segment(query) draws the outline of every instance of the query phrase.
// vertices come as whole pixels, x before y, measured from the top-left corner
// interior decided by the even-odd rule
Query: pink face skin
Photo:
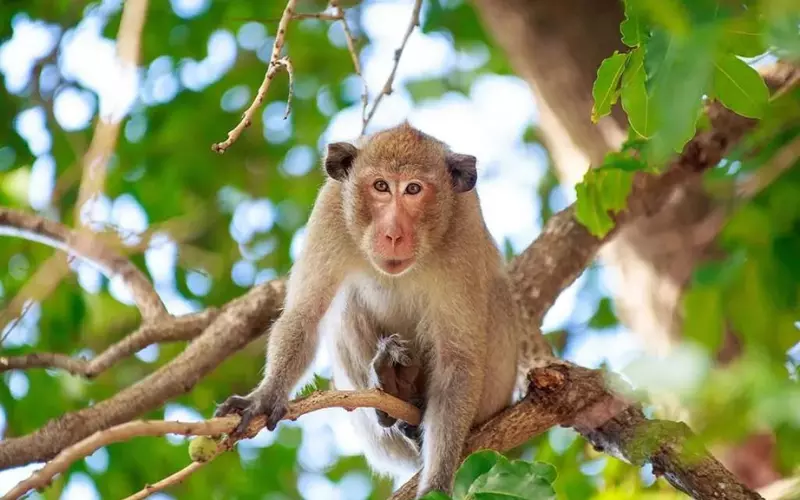
[[[436,193],[432,184],[421,179],[396,175],[372,178],[365,187],[370,201],[370,206],[375,227],[372,244],[373,263],[382,271],[389,275],[398,276],[412,267],[415,261],[416,237],[415,229],[426,205]]]

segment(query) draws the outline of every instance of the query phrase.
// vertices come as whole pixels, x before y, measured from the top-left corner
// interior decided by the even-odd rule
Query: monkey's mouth
[[[398,275],[410,268],[414,261],[413,257],[408,259],[381,259],[379,265],[382,270],[388,274],[394,275]]]

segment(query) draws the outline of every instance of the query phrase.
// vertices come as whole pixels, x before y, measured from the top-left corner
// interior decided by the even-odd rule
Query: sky
[[[414,33],[409,40],[395,80],[396,91],[384,99],[371,125],[370,131],[393,125],[406,117],[416,126],[450,144],[455,150],[479,157],[478,191],[487,225],[498,243],[507,238],[518,253],[539,234],[537,187],[547,166],[543,149],[525,145],[519,140],[525,128],[539,119],[533,93],[521,79],[508,76],[483,76],[477,79],[467,96],[452,93],[414,107],[403,82],[478,65],[488,56],[479,52],[457,54],[444,36]],[[100,35],[105,15],[117,11],[120,1],[106,1],[64,39],[60,70],[82,86],[64,90],[54,100],[56,121],[67,131],[88,128],[95,113],[120,119],[132,116],[122,131],[131,142],[142,138],[145,129],[132,106],[170,101],[182,89],[201,90],[219,80],[232,66],[239,51],[256,51],[265,62],[271,50],[269,28],[257,22],[244,23],[236,33],[220,29],[209,37],[207,58],[174,65],[168,58],[158,58],[140,71],[131,71],[115,62],[115,42]],[[335,485],[320,473],[340,455],[359,454],[358,437],[342,410],[329,408],[280,425],[300,426],[305,429],[299,455],[303,471],[297,484],[305,499],[365,498],[369,491],[369,480],[364,474],[352,474]],[[621,370],[634,360],[650,367],[640,371],[641,380],[657,378],[662,386],[690,387],[704,369],[704,363],[691,348],[680,349],[669,359],[653,360],[643,357],[641,344],[621,326],[601,334],[588,328],[567,356],[573,361],[592,368],[605,360],[613,370]],[[407,25],[396,21],[410,17],[410,2],[384,0],[364,5],[362,22],[372,43],[362,53],[363,74],[373,97],[391,71],[392,57]],[[0,69],[7,89],[14,94],[24,88],[33,63],[51,49],[59,33],[55,28],[20,15],[13,19],[14,36],[0,47]],[[14,125],[38,158],[18,185],[27,190],[31,208],[47,212],[55,178],[55,162],[49,153],[52,143],[40,107],[23,111]],[[578,294],[586,275],[565,291],[545,318],[545,331],[589,320],[600,296],[612,293],[618,285],[600,266],[597,272],[597,286]],[[144,257],[157,291],[173,314],[186,314],[200,306],[180,296],[169,270],[177,264],[178,246],[165,237],[157,240]],[[85,212],[86,219],[98,225],[106,221],[131,232],[131,238],[148,228],[147,210],[132,197],[124,194],[114,199],[102,197]],[[238,241],[247,239],[256,231],[268,230],[274,221],[274,206],[266,198],[235,205],[230,235]],[[353,140],[360,130],[360,106],[335,113],[318,147],[334,140]],[[281,142],[290,138],[287,122],[281,119],[284,103],[274,103],[265,110],[265,140]],[[6,342],[6,346],[33,342],[40,333],[35,326],[40,305],[34,304]],[[313,152],[306,146],[293,147],[280,166],[291,175],[302,175],[313,168]],[[62,500],[99,498],[89,475],[72,474]],[[256,272],[252,264],[244,258],[231,268],[232,279],[247,286],[274,277],[274,272]],[[73,265],[83,289],[96,294],[101,287],[100,270],[78,260]],[[174,12],[187,19],[203,13],[211,0],[170,0]],[[235,86],[225,93],[219,106],[235,109],[250,103],[246,86]],[[238,444],[243,460],[275,439],[275,434],[263,431],[254,439]],[[204,418],[197,410],[168,403],[163,418],[190,421]],[[0,494],[6,491],[38,465],[0,472]],[[4,378],[15,396],[25,397],[28,384],[24,372],[9,372]],[[107,452],[102,448],[85,460],[90,470],[103,471],[109,466]],[[121,280],[111,279],[110,292],[117,300],[132,304],[131,295]],[[193,292],[207,290],[212,283],[200,273],[189,273],[188,286]],[[573,188],[559,190],[551,200],[559,210],[575,199]],[[321,350],[310,373],[329,375],[329,358]],[[342,47],[345,40],[338,23],[329,28],[330,41]],[[142,361],[155,361],[159,352],[156,344],[136,354]],[[303,242],[302,229],[294,238],[291,254],[296,255]],[[350,83],[354,96],[361,93],[361,82],[354,76]],[[0,410],[0,431],[5,427],[5,414]],[[178,446],[184,438],[167,436]],[[676,363],[685,363],[687,370],[676,370]],[[172,498],[158,494],[154,499]]]

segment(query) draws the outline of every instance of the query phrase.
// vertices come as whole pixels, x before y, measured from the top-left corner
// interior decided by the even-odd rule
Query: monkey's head
[[[476,158],[470,155],[454,153],[442,142],[405,123],[375,134],[360,149],[348,143],[340,142],[329,144],[324,162],[326,172],[332,178],[342,183],[343,206],[346,224],[351,235],[374,267],[385,275],[400,276],[426,257],[442,240],[449,227],[458,197],[473,190],[477,179]]]

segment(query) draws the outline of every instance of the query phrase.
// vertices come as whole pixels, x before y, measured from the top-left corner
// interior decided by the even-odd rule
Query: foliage
[[[452,499],[457,500],[488,500],[501,498],[527,500],[538,500],[555,499],[555,492],[552,485],[556,478],[556,469],[552,465],[540,462],[530,462],[522,460],[509,460],[495,451],[487,450],[474,453],[465,460],[456,474]],[[444,500],[451,497],[435,491],[424,496],[424,500]]]
[[[612,155],[598,167],[624,171],[652,169],[656,172],[692,138],[703,120],[703,104],[713,99],[740,115],[751,118],[763,118],[770,106],[769,91],[760,74],[742,59],[775,55],[791,59],[799,59],[797,23],[793,35],[783,28],[788,19],[800,19],[800,8],[778,0],[738,2],[665,0],[625,0],[625,18],[620,25],[622,42],[631,50],[621,53],[616,51],[599,66],[593,90],[595,104],[591,117],[594,122],[609,114],[619,98],[628,120],[631,138],[644,140],[637,146],[638,166],[630,161],[622,168]],[[613,227],[609,213],[621,210],[630,188],[630,182],[607,182],[608,174],[597,175],[591,169],[577,187],[579,220],[596,236],[602,237]],[[629,174],[617,172],[618,177],[629,179]]]

